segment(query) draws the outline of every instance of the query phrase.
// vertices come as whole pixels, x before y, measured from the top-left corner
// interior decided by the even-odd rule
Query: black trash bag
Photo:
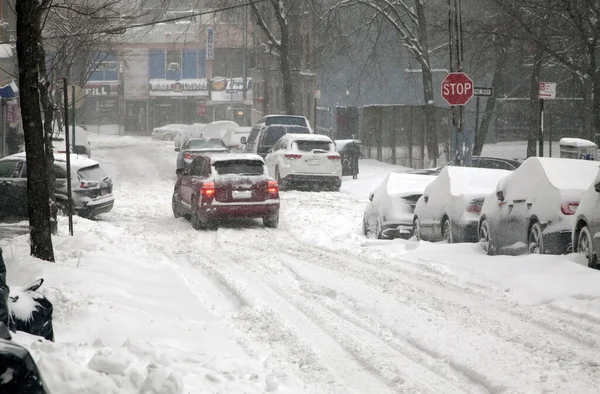
[[[28,350],[21,346],[7,339],[0,339],[0,393],[39,394],[50,394],[37,366]],[[8,332],[5,325],[0,322],[0,331]]]
[[[16,326],[16,330],[22,331],[33,335],[40,336],[50,341],[54,341],[54,336],[52,320],[53,306],[51,302],[42,294],[37,291],[43,283],[43,279],[39,279],[24,290],[15,294],[9,298],[9,307],[11,311],[11,316]]]
[[[2,250],[0,247],[0,323],[3,323],[7,327],[15,331],[14,322],[12,321],[10,311],[8,307],[9,288],[6,282],[6,267],[3,258],[2,254]]]

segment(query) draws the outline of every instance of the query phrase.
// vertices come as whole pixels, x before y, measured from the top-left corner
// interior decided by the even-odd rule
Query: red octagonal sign
[[[448,74],[441,84],[441,95],[450,106],[461,106],[466,104],[474,95],[473,82],[465,73],[459,72],[454,72]]]

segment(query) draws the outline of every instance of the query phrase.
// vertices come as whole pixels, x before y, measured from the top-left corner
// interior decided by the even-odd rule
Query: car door
[[[503,192],[505,198],[500,210],[500,218],[495,228],[496,232],[497,247],[507,247],[513,245],[518,242],[527,242],[527,224],[529,216],[529,211],[532,205],[531,196],[531,191],[528,182],[521,178],[521,173],[515,172],[506,179],[502,188]]]
[[[271,152],[267,154],[266,158],[265,156],[265,161],[269,175],[273,177],[275,176],[275,169],[277,161],[278,153],[282,148],[282,140],[279,140],[273,147]]]
[[[418,216],[419,223],[420,227],[421,237],[423,240],[427,240],[431,239],[434,235],[434,230],[433,211],[435,200],[436,193],[431,192],[434,189],[428,186],[425,189],[424,193],[418,202],[419,207]],[[436,181],[431,183],[433,187],[433,185]]]
[[[252,128],[247,140],[246,146],[245,147],[244,152],[255,153],[256,149],[257,140],[262,127],[258,125],[257,125]]]
[[[5,160],[0,163],[0,210],[4,215],[27,216],[27,182],[26,173],[22,173],[24,162],[23,160]]]

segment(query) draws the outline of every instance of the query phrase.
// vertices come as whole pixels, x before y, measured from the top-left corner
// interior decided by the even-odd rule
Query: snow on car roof
[[[406,195],[423,193],[427,185],[428,185],[438,176],[430,175],[423,175],[400,173],[390,173],[387,184],[387,195]]]
[[[504,170],[481,168],[450,166],[446,166],[442,171],[440,176],[446,173],[449,179],[450,187],[450,194],[457,196],[463,194],[488,194],[494,192],[499,181],[512,173],[512,171]]]
[[[588,140],[577,138],[561,138],[559,145],[568,145],[578,147],[596,147],[598,146],[594,143]]]
[[[286,137],[294,141],[298,140],[313,141],[317,141],[334,142],[329,137],[325,135],[313,134],[300,134],[288,133],[290,134],[286,134]]]
[[[264,163],[263,158],[259,155],[251,153],[219,153],[211,154],[213,153],[209,153],[205,154],[211,158],[211,162],[213,163],[225,161],[240,160],[258,160]]]
[[[71,154],[70,161],[71,167],[80,168],[88,167],[96,165],[99,165],[99,162],[88,158],[87,157],[74,154]],[[54,157],[55,162],[63,164],[66,166],[66,154],[55,154]]]
[[[595,179],[600,167],[600,163],[596,161],[592,161],[576,159],[537,157],[531,157],[526,161],[534,161],[540,164],[549,182],[556,188],[566,190],[586,190]]]

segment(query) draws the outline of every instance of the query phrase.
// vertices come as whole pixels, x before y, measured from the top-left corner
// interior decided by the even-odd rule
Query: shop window
[[[166,50],[166,75],[168,80],[180,80],[182,72],[181,73],[182,67],[182,51],[179,49],[172,50]]]

